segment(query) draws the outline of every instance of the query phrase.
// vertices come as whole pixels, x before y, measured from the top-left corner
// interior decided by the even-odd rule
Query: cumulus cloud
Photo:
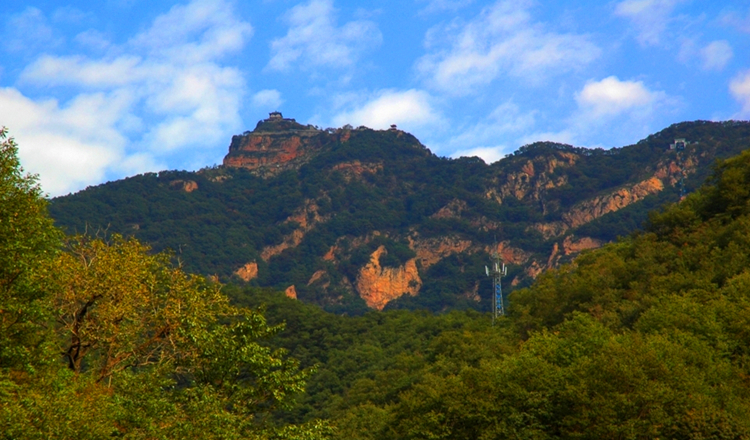
[[[73,41],[85,48],[91,49],[99,51],[105,50],[111,46],[111,44],[107,37],[102,33],[94,29],[90,29],[76,35],[73,39]]]
[[[580,108],[584,110],[587,115],[595,117],[614,116],[630,110],[646,108],[664,96],[662,92],[650,92],[641,81],[620,81],[616,76],[611,76],[600,81],[589,81],[576,96],[576,100]]]
[[[577,108],[565,122],[565,126],[554,140],[590,147],[602,147],[606,148],[625,144],[648,134],[653,131],[652,123],[657,115],[662,116],[672,114],[681,107],[679,99],[669,96],[663,91],[649,89],[642,81],[628,80],[620,80],[614,75],[598,81],[589,80],[575,96]],[[605,139],[606,145],[601,142]]]
[[[507,147],[501,146],[494,147],[478,147],[457,151],[451,155],[452,158],[467,157],[480,157],[485,163],[490,164],[496,162],[505,157],[506,153],[504,153]]]
[[[637,40],[643,45],[656,45],[662,42],[662,36],[667,29],[672,13],[678,4],[686,0],[625,0],[618,3],[615,8],[615,15],[629,19],[632,23],[637,33]]]
[[[206,160],[206,148],[220,145],[240,124],[239,111],[246,85],[238,69],[224,65],[219,61],[228,54],[239,51],[253,32],[250,25],[236,18],[231,4],[221,1],[195,0],[187,4],[175,6],[154,20],[151,26],[119,46],[110,45],[102,35],[92,30],[77,38],[82,44],[97,45],[106,53],[100,59],[78,55],[61,56],[41,55],[20,74],[20,84],[47,88],[64,86],[68,90],[78,91],[79,95],[68,102],[34,101],[27,98],[13,100],[30,108],[45,109],[45,118],[32,118],[30,111],[21,121],[16,117],[10,128],[32,126],[24,120],[31,120],[40,133],[48,133],[45,142],[55,138],[55,144],[39,143],[40,135],[30,139],[28,133],[18,136],[22,150],[34,151],[35,157],[28,167],[31,171],[42,173],[44,188],[54,195],[79,188],[84,184],[100,180],[103,175],[119,177],[127,168],[141,171],[160,162],[170,154],[189,149],[194,160]],[[72,159],[89,165],[75,178],[61,179],[73,168],[56,159],[61,150],[69,151]],[[98,133],[106,128],[109,136],[122,141],[110,142],[90,138],[82,128],[70,129],[60,127],[60,120],[67,125],[81,124],[84,120],[90,123],[92,132]],[[73,111],[82,101],[99,102],[92,98],[120,99],[121,105],[92,105],[90,110]],[[61,165],[57,171],[48,169],[56,163]],[[183,161],[180,166],[194,166]]]
[[[45,191],[54,195],[62,194],[102,180],[107,168],[116,167],[126,172],[139,171],[138,167],[123,166],[126,139],[115,126],[121,114],[131,105],[130,97],[124,94],[94,94],[80,95],[63,107],[55,100],[32,101],[13,88],[0,89],[0,120],[11,129],[11,135],[15,137],[20,145],[19,155],[26,170],[40,174],[40,181]]]
[[[729,88],[732,95],[742,106],[742,109],[738,116],[745,118],[750,117],[750,70],[745,71],[740,73],[731,80]]]
[[[725,24],[733,27],[741,31],[746,33],[750,33],[750,8],[745,16],[743,16],[734,11],[728,11],[722,14],[720,21]]]
[[[55,37],[52,29],[49,25],[45,16],[39,9],[32,7],[28,7],[19,13],[9,15],[3,22],[2,43],[5,50],[12,52],[24,52],[38,48],[55,46],[59,44],[60,40]]]
[[[417,71],[434,87],[453,94],[468,94],[504,75],[533,80],[577,69],[590,63],[599,56],[600,50],[587,36],[568,33],[559,33],[549,30],[549,26],[539,22],[534,22],[529,11],[531,1],[508,1],[504,0],[482,10],[480,14],[468,23],[453,23],[433,28],[428,34],[426,43],[430,52],[416,63]]]
[[[453,137],[444,145],[439,146],[441,150],[455,151],[450,157],[473,156],[479,156],[488,163],[496,161],[513,150],[508,145],[517,145],[519,141],[518,136],[525,131],[534,127],[536,111],[523,112],[517,104],[510,100],[497,106],[491,113],[481,120],[466,128],[458,128],[459,134]]]
[[[382,41],[382,35],[374,22],[366,20],[356,20],[348,22],[341,26],[337,26],[336,15],[332,0],[311,0],[307,3],[298,5],[291,9],[285,18],[290,28],[284,37],[272,41],[271,47],[273,55],[267,67],[273,70],[289,70],[296,62],[304,69],[310,66],[317,67],[345,67],[353,65],[364,51],[380,45]]]
[[[402,125],[406,128],[425,126],[441,122],[441,117],[432,104],[432,98],[424,91],[412,89],[404,91],[387,90],[381,91],[365,103],[351,110],[342,112],[333,118],[334,125],[339,126],[350,124],[354,126],[359,126],[363,125],[371,128],[380,129],[388,128],[392,124]]]
[[[725,40],[718,40],[712,42],[703,48],[700,52],[703,64],[703,68],[706,70],[715,70],[719,71],[723,69],[731,59],[733,56],[733,52],[729,43]]]
[[[447,11],[455,11],[463,8],[471,4],[475,0],[416,0],[420,3],[428,3],[420,12],[424,14],[444,12]]]
[[[255,93],[251,100],[253,106],[257,108],[276,109],[283,103],[283,99],[281,98],[281,94],[278,90],[272,89],[266,89]]]

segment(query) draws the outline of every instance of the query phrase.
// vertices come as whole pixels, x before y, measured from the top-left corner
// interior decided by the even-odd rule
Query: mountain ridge
[[[701,184],[715,158],[727,158],[750,146],[750,124],[743,122],[688,122],[673,125],[633,145],[610,150],[588,149],[550,142],[535,142],[490,165],[477,158],[444,159],[435,155],[413,136],[394,127],[383,131],[348,127],[323,130],[272,114],[252,131],[233,137],[223,165],[194,172],[166,172],[137,176],[52,200],[51,214],[70,231],[84,229],[87,225],[137,237],[152,243],[157,250],[172,248],[189,269],[225,281],[233,279],[295,292],[300,300],[316,303],[330,310],[359,314],[368,308],[487,308],[490,282],[482,277],[488,254],[497,249],[510,265],[508,288],[528,285],[539,273],[637,228],[651,208],[679,199],[681,185],[689,191]],[[677,139],[687,139],[681,150],[670,149]]]

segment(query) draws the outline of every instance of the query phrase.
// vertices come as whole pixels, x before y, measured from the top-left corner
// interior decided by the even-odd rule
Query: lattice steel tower
[[[496,319],[505,314],[504,303],[502,292],[502,287],[501,280],[507,273],[507,268],[504,263],[503,264],[496,249],[492,256],[492,269],[485,266],[487,276],[491,276],[493,279],[493,310],[492,323],[494,324]]]

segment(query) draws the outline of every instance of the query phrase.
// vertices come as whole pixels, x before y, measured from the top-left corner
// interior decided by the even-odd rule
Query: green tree
[[[7,130],[4,126],[0,131],[0,371],[18,367],[30,369],[42,344],[40,324],[45,320],[44,307],[45,292],[39,287],[37,275],[44,261],[53,258],[59,246],[60,234],[47,214],[47,203],[42,197],[42,192],[37,182],[36,176],[25,174],[17,157],[18,149],[14,139],[7,137]]]
[[[116,236],[107,241],[78,236],[68,239],[62,247],[61,236],[45,213],[46,203],[33,176],[24,175],[18,162],[16,145],[2,129],[0,159],[0,438],[48,439],[57,438],[99,439],[114,436],[128,438],[202,438],[315,439],[327,436],[331,429],[319,420],[296,426],[277,426],[267,415],[291,406],[294,395],[302,391],[308,374],[282,350],[263,346],[263,340],[276,334],[282,327],[267,325],[261,311],[235,308],[221,292],[221,286],[184,272],[172,264],[168,254],[153,254],[148,246]]]

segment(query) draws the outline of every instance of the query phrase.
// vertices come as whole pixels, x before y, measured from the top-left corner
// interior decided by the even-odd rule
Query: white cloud
[[[72,56],[62,57],[47,55],[42,55],[24,69],[20,76],[20,80],[24,83],[30,83],[47,86],[82,86],[88,88],[108,88],[136,83],[144,79],[144,72],[137,69],[138,65],[142,63],[142,58],[134,55],[125,55],[109,60],[92,60],[82,56]]]
[[[498,106],[487,116],[465,129],[453,128],[458,134],[439,147],[443,151],[456,151],[450,155],[454,157],[477,155],[489,163],[499,159],[511,151],[507,144],[515,145],[519,142],[518,136],[526,130],[534,128],[536,111],[523,112],[516,103],[509,101]]]
[[[90,29],[76,35],[72,40],[85,48],[87,48],[99,51],[109,48],[111,44],[107,37],[102,33],[94,29]]]
[[[505,154],[506,147],[502,146],[496,147],[477,147],[469,149],[456,151],[455,153],[451,155],[452,158],[465,157],[480,157],[485,163],[490,164],[496,162],[505,157],[506,153]]]
[[[564,128],[556,133],[547,133],[554,135],[553,140],[581,146],[606,148],[616,146],[620,146],[653,132],[653,121],[660,117],[668,117],[675,114],[682,107],[679,98],[671,97],[663,91],[651,90],[641,81],[619,79],[614,75],[598,81],[589,80],[575,96],[578,107],[565,122]]]
[[[97,45],[108,55],[98,58],[76,55],[64,56],[42,55],[24,69],[20,77],[20,84],[47,88],[62,86],[81,94],[67,102],[33,101],[22,96],[14,101],[25,103],[26,108],[36,108],[35,112],[26,112],[5,125],[24,127],[39,126],[39,133],[45,133],[45,142],[55,140],[55,144],[44,144],[37,141],[42,135],[30,138],[29,129],[22,134],[34,152],[27,168],[41,174],[45,190],[57,195],[106,176],[121,177],[123,172],[144,171],[180,151],[191,150],[191,155],[180,154],[178,166],[186,166],[189,157],[205,159],[207,149],[222,146],[230,134],[241,126],[239,111],[246,86],[244,78],[238,69],[219,63],[229,53],[240,51],[253,32],[251,26],[237,18],[230,3],[219,1],[196,0],[185,5],[179,5],[155,19],[151,26],[122,45],[114,46],[95,30],[76,37],[82,44]],[[57,159],[61,151],[87,167],[72,177],[68,174],[77,168]],[[86,131],[93,133],[108,133],[106,137],[91,139]],[[45,114],[44,118],[33,117],[36,111]],[[100,103],[95,98],[108,100],[107,104]],[[121,104],[108,102],[117,98]]]
[[[732,95],[742,106],[742,109],[738,116],[745,118],[750,117],[750,70],[745,71],[740,73],[731,80],[729,88]]]
[[[63,6],[65,7],[60,7],[55,10],[52,15],[52,20],[57,22],[80,23],[84,21],[92,21],[94,15],[90,12],[85,12],[79,9],[69,6]]]
[[[590,116],[597,118],[605,116],[614,116],[635,109],[644,109],[662,97],[663,93],[649,91],[641,81],[620,81],[616,76],[611,76],[600,81],[588,81],[581,92],[576,95],[576,100],[581,108]]]
[[[382,41],[382,35],[374,22],[365,20],[354,20],[337,28],[335,13],[332,0],[311,0],[307,3],[298,5],[291,9],[285,18],[290,28],[284,37],[272,41],[271,46],[273,54],[267,68],[274,70],[287,70],[298,61],[302,69],[312,66],[344,67],[353,65],[364,51],[380,45]]]
[[[424,91],[412,89],[404,91],[385,90],[380,92],[366,103],[352,110],[340,113],[333,118],[334,125],[339,126],[350,124],[354,126],[359,126],[363,125],[371,128],[380,129],[388,128],[392,124],[402,125],[407,129],[415,127],[426,126],[440,122],[442,118],[431,103],[432,98]]]
[[[624,0],[617,4],[615,8],[615,15],[629,19],[633,24],[638,34],[637,39],[642,45],[658,45],[662,40],[662,36],[666,30],[671,20],[671,15],[677,5],[686,0]]]
[[[263,108],[275,110],[278,109],[283,102],[280,91],[273,89],[265,89],[267,90],[262,90],[254,94],[251,100],[253,106],[257,108]]]
[[[0,121],[10,129],[10,133],[19,142],[19,155],[24,166],[28,171],[39,174],[43,189],[56,196],[102,180],[106,168],[115,166],[121,158],[126,141],[114,126],[120,113],[129,106],[128,97],[97,94],[91,95],[81,95],[65,107],[61,107],[56,100],[34,101],[25,97],[15,88],[0,89]]]
[[[176,63],[196,63],[220,59],[225,55],[240,50],[254,31],[248,23],[238,20],[230,3],[224,1],[202,0],[194,0],[186,5],[177,5],[172,7],[169,12],[156,18],[152,26],[132,39],[129,43],[134,47],[146,49],[150,54],[167,58]]]
[[[448,11],[455,11],[463,8],[471,4],[475,0],[416,0],[420,3],[427,3],[427,5],[419,12],[425,14],[432,13],[436,13]]]
[[[733,56],[733,52],[729,43],[725,40],[718,40],[712,42],[703,48],[700,53],[703,63],[703,68],[706,70],[715,70],[719,71],[723,69]]]
[[[485,85],[504,75],[508,75],[531,81],[537,81],[542,78],[580,68],[588,64],[599,56],[600,50],[587,36],[550,31],[548,25],[533,21],[529,12],[530,1],[500,1],[485,9],[473,20],[465,24],[455,23],[434,28],[427,34],[426,45],[431,51],[416,63],[417,71],[433,86],[446,92],[459,95],[477,92],[479,86]]]
[[[722,15],[720,21],[725,24],[733,27],[741,31],[746,33],[750,33],[750,9],[748,9],[746,16],[742,16],[734,11],[728,11]]]
[[[57,45],[61,42],[54,35],[51,27],[48,25],[47,20],[41,10],[33,7],[27,7],[25,10],[19,13],[9,15],[3,22],[2,43],[6,51],[14,52],[25,52],[42,47],[49,48]]]

